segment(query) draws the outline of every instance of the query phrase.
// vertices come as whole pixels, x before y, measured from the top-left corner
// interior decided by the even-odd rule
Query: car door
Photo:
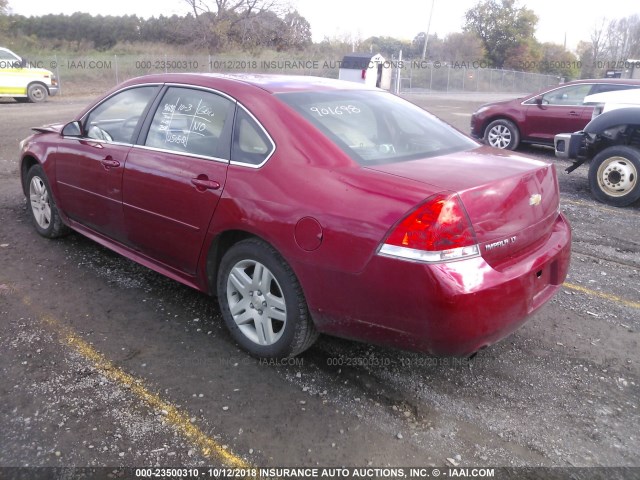
[[[124,172],[123,187],[124,220],[127,231],[127,243],[144,254],[164,264],[189,274],[195,273],[200,253],[208,226],[225,185],[231,145],[231,129],[235,104],[233,100],[214,91],[169,85],[145,127],[147,136],[129,154]]]
[[[525,126],[521,132],[523,138],[529,140],[537,140],[552,144],[554,136],[559,133],[574,132],[582,129],[590,119],[592,108],[584,105],[584,99],[590,92],[593,84],[576,84],[555,89],[545,93],[541,96],[536,99],[529,100],[529,105],[526,111],[526,119]]]
[[[159,91],[160,85],[133,88],[116,93],[90,111],[82,120],[82,133],[79,137],[63,136],[55,156],[55,167],[58,190],[58,199],[64,212],[72,219],[100,233],[119,240],[123,239],[122,178],[127,157],[146,110]]]

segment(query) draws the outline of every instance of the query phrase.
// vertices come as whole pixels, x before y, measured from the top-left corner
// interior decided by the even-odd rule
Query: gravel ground
[[[572,266],[565,286],[555,298],[512,336],[480,353],[473,361],[425,356],[326,337],[293,363],[268,364],[249,358],[236,347],[224,329],[215,301],[130,262],[76,234],[56,241],[41,239],[31,227],[18,182],[16,145],[35,125],[68,119],[85,105],[88,99],[63,97],[38,105],[0,103],[7,124],[0,134],[0,365],[0,466],[200,466],[240,461],[259,466],[308,465],[337,466],[569,466],[640,467],[640,335],[640,254],[638,206],[621,210],[599,204],[589,197],[585,166],[568,175],[559,173],[563,208],[574,231]],[[470,112],[492,98],[425,95],[411,99],[468,133]],[[555,160],[550,149],[531,147],[522,152],[557,164],[560,173],[569,163]]]

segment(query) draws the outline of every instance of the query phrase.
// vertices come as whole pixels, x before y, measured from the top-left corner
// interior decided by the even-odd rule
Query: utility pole
[[[430,30],[430,28],[433,12],[435,0],[432,0],[432,3],[428,22],[428,26],[423,46],[422,59],[425,59],[426,57],[427,48]]]

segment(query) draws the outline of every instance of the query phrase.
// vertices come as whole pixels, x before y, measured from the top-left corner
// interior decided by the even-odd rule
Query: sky
[[[371,36],[390,36],[411,41],[417,33],[427,30],[432,6],[430,32],[442,38],[449,33],[460,32],[464,23],[464,13],[476,4],[478,0],[394,0],[390,2],[376,2],[361,0],[287,0],[292,9],[297,9],[310,23],[314,41],[320,41],[327,37],[354,38],[365,39]],[[564,44],[565,36],[568,49],[574,49],[580,40],[588,41],[590,33],[596,25],[601,25],[603,18],[620,18],[640,13],[640,3],[628,0],[606,0],[606,14],[597,3],[586,3],[582,0],[520,0],[518,4],[533,10],[539,17],[536,37],[539,41]],[[183,15],[190,10],[185,0],[155,0],[151,2],[133,2],[129,0],[88,1],[84,0],[59,0],[55,2],[43,2],[39,0],[9,0],[9,7],[13,13],[29,16],[53,13],[71,14],[78,11],[94,14],[111,15],[136,14],[143,17],[178,14]]]

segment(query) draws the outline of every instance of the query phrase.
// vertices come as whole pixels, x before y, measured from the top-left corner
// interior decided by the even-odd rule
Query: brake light
[[[394,226],[379,251],[381,255],[403,258],[410,260],[429,262],[440,262],[472,257],[480,254],[474,230],[462,203],[457,194],[453,193],[441,193],[431,197]]]

